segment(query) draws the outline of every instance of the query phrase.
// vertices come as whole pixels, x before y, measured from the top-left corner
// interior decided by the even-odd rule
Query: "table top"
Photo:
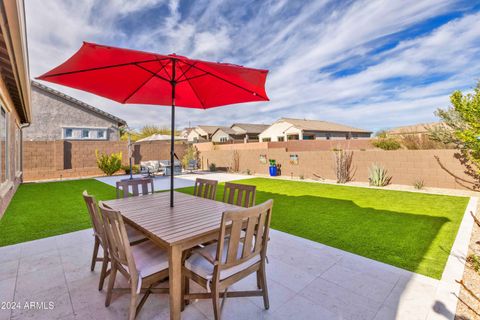
[[[150,238],[166,246],[177,245],[187,241],[207,235],[220,229],[222,215],[223,211],[240,209],[241,207],[225,203],[198,197],[178,192],[175,192],[175,205],[172,209],[169,205],[169,192],[163,192],[149,195],[125,198],[107,201],[102,202],[107,206],[120,212],[126,222],[147,235]]]

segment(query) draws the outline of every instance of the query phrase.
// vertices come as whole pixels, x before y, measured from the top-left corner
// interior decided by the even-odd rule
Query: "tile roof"
[[[235,123],[230,127],[236,126],[244,130],[245,132],[243,133],[247,133],[258,134],[262,132],[270,126],[270,125],[263,124],[259,124],[241,123]]]
[[[291,124],[295,127],[307,131],[322,131],[343,132],[371,133],[371,131],[366,130],[352,127],[336,123],[318,120],[299,119],[287,118],[282,118],[278,120],[277,119],[276,123],[281,122],[287,122]]]
[[[444,123],[440,122],[433,122],[431,123],[423,123],[406,126],[404,126],[393,128],[387,131],[389,135],[390,134],[398,134],[396,135],[403,134],[426,133],[427,133],[429,129],[433,129],[433,128],[442,126],[446,126]]]

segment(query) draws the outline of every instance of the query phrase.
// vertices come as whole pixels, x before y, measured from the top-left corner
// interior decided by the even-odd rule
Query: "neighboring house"
[[[387,134],[390,135],[394,136],[409,135],[422,135],[426,134],[430,131],[428,130],[434,129],[440,127],[446,127],[446,125],[442,122],[434,122],[430,123],[425,123],[398,127],[387,130]]]
[[[190,128],[191,127],[187,128],[184,128],[180,133],[180,137],[187,139],[188,139],[188,136],[193,129],[194,128]]]
[[[32,80],[32,125],[24,131],[24,140],[35,141],[68,140],[107,140],[114,141],[119,140],[120,136],[119,128],[126,125],[126,121],[115,116],[44,85]]]
[[[257,124],[235,123],[230,128],[226,127],[219,127],[215,132],[212,137],[212,142],[226,142],[239,141],[243,142],[254,141],[258,141],[260,133],[269,127],[269,125]]]
[[[211,141],[217,143],[223,143],[235,141],[243,141],[245,135],[238,131],[228,127],[219,127],[214,133],[212,136]]]
[[[188,135],[187,137],[187,141],[196,143],[197,142],[202,142],[211,141],[212,136],[219,127],[220,126],[214,126],[200,125],[193,128],[192,129]]]
[[[26,39],[26,31],[23,1],[3,1],[1,5],[0,24],[0,217],[2,216],[18,186],[22,181],[23,177],[22,148],[22,129],[31,122],[30,93],[30,85],[28,65],[28,57]]]
[[[333,140],[356,139],[365,139],[370,138],[372,132],[340,124],[325,121],[301,119],[281,118],[274,123],[261,133],[260,132],[259,138],[261,142],[297,140]]]

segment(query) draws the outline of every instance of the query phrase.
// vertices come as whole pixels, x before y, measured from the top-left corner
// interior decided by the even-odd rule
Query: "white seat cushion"
[[[144,235],[130,226],[126,224],[125,225],[126,229],[128,238],[130,242],[131,243],[142,240],[146,238],[145,235]]]
[[[201,255],[194,252],[190,258],[185,261],[185,267],[203,278],[209,280],[213,277],[214,266],[206,259]],[[261,260],[260,254],[238,265],[221,271],[220,278],[222,280],[227,278],[253,265]],[[205,250],[208,254],[214,258],[216,257],[217,247],[217,243],[213,243],[204,247],[198,250]],[[222,257],[224,264],[225,262],[228,249],[228,239],[226,239],[224,245]],[[237,251],[237,258],[241,257],[243,248],[243,244],[240,241],[239,247]]]
[[[150,241],[146,241],[131,247],[132,252],[138,272],[140,277],[143,278],[166,269],[168,268],[168,255],[167,251],[161,248]]]

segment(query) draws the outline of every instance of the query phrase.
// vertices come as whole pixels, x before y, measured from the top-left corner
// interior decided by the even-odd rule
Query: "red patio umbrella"
[[[173,54],[165,55],[114,47],[84,42],[82,46],[75,54],[62,64],[37,78],[43,80],[63,85],[85,91],[125,104],[146,104],[171,106],[171,148],[170,161],[171,169],[170,204],[173,208],[174,170],[174,148],[175,106],[206,109],[231,104],[256,101],[269,101],[264,88],[268,70],[253,69],[226,63],[217,63],[191,59]]]

